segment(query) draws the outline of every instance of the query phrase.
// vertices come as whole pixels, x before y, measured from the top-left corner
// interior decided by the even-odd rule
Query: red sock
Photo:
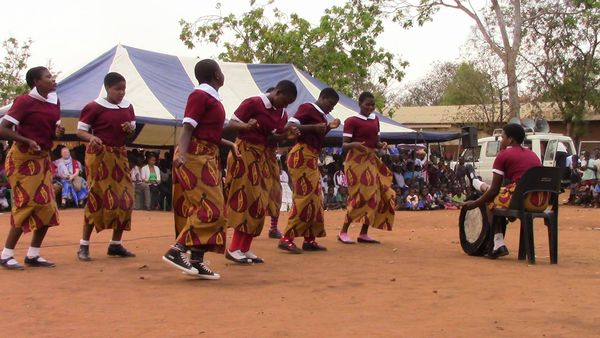
[[[229,250],[231,252],[241,249],[242,243],[244,239],[245,234],[239,230],[235,229],[233,235]]]
[[[240,248],[242,252],[246,252],[250,250],[250,247],[253,240],[254,236],[253,236],[249,234],[244,234],[245,237],[244,238],[241,243],[241,248]]]

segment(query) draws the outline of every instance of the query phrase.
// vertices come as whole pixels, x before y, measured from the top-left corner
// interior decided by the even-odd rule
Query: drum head
[[[459,234],[461,246],[464,252],[473,256],[480,256],[484,255],[486,247],[485,243],[487,238],[490,225],[487,216],[487,212],[484,206],[471,210],[461,209],[459,221]]]

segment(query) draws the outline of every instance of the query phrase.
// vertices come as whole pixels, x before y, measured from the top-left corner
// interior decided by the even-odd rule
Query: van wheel
[[[484,256],[486,249],[487,238],[490,226],[487,216],[487,211],[484,205],[480,207],[472,210],[461,209],[459,220],[459,235],[461,247],[466,254],[473,256]]]

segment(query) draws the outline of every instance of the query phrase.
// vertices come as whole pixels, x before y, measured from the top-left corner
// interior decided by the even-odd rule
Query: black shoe
[[[279,241],[278,248],[285,251],[286,251],[292,254],[301,254],[302,250],[297,247],[294,242],[290,240],[283,239]]]
[[[0,259],[0,266],[10,270],[22,270],[25,268],[15,260],[15,263],[13,264],[9,264],[8,265],[9,261],[14,260],[14,257],[10,257],[6,259]]]
[[[302,246],[302,250],[307,251],[325,251],[328,249],[327,248],[323,246],[318,244],[315,240],[307,242],[305,241]]]
[[[226,249],[225,258],[236,263],[244,265],[249,265],[253,263],[251,259],[247,258],[241,251],[242,250],[238,250],[231,252],[227,250]]]
[[[27,266],[36,267],[55,267],[55,263],[46,260],[38,256],[31,258],[30,258],[26,256],[24,260],[24,262]]]
[[[242,252],[242,253],[244,256],[252,261],[252,263],[256,263],[261,264],[259,263],[264,263],[264,260],[260,257],[256,255],[250,251],[246,251],[248,252]]]
[[[188,274],[193,275],[198,275],[199,271],[197,268],[193,267],[191,263],[185,254],[185,252],[180,249],[176,247],[171,247],[165,254],[162,258],[165,262],[183,271]]]
[[[107,251],[107,255],[113,257],[120,257],[124,258],[135,257],[137,256],[133,253],[127,250],[123,245],[119,244],[110,244]]]
[[[268,234],[269,236],[269,238],[276,239],[281,239],[283,237],[280,231],[276,229],[270,229]]]
[[[91,259],[89,255],[89,245],[80,245],[80,247],[77,253],[78,259],[81,261],[90,261]]]
[[[489,258],[492,259],[496,259],[500,257],[505,256],[509,254],[509,252],[506,246],[504,245],[493,251],[492,252],[490,256],[489,254]]]
[[[221,278],[219,274],[212,271],[204,262],[191,260],[190,262],[193,268],[197,269],[199,273],[192,275],[201,279],[213,280],[217,280]]]

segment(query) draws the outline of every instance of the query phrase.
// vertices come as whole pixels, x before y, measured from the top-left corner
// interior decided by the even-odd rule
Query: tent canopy
[[[103,79],[108,72],[118,72],[127,79],[127,90],[126,99],[132,103],[135,109],[138,128],[134,144],[152,146],[171,146],[176,143],[188,95],[197,84],[193,72],[198,59],[193,57],[180,57],[119,45],[103,54],[63,80],[58,85],[57,93],[61,102],[61,112],[63,124],[70,134],[74,133],[81,109],[89,102],[100,96],[104,96]],[[228,120],[243,99],[264,92],[281,80],[286,79],[295,83],[298,89],[298,96],[295,102],[287,108],[288,114],[293,115],[301,103],[316,101],[319,93],[326,85],[308,74],[289,64],[249,64],[221,62],[220,66],[225,76],[225,85],[219,90]],[[381,126],[381,138],[390,142],[437,142],[457,138],[455,133],[421,133],[405,127],[389,118],[379,115]],[[340,95],[340,100],[329,119],[338,118],[343,122],[346,118],[358,114],[359,108],[356,102],[344,95]],[[328,134],[328,144],[341,143],[342,126]]]

